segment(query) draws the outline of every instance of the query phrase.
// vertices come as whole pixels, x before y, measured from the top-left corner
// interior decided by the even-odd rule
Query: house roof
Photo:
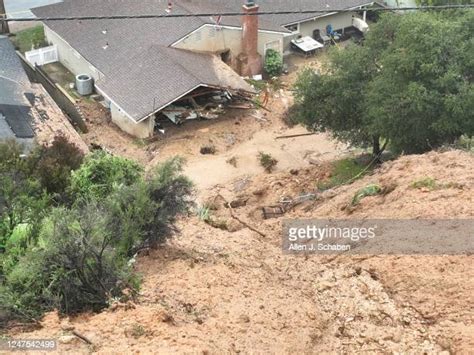
[[[304,10],[308,11],[312,10],[316,11],[320,10],[335,9],[339,10],[362,6],[378,2],[367,0],[295,0],[291,1],[287,0],[257,0],[256,2],[259,6],[260,11],[270,12],[279,11],[292,11]],[[191,13],[224,12],[241,12],[244,0],[180,0],[177,2]],[[323,13],[314,13],[310,14],[286,14],[264,15],[259,18],[260,22],[259,26],[261,30],[271,30],[282,31],[282,27],[286,25],[305,21],[323,15]],[[240,21],[239,17],[224,17],[221,24],[232,26],[240,26]]]
[[[109,95],[111,99],[135,121],[139,121],[153,113],[158,111],[195,89],[201,86],[251,91],[253,89],[231,69],[215,56],[208,54],[198,53],[154,45],[144,52],[138,54],[125,63],[116,71],[114,75],[100,80],[97,84],[100,90]]]
[[[221,84],[217,85],[215,73],[215,63],[202,55],[185,53],[181,50],[172,50],[167,48],[190,33],[206,24],[214,24],[214,19],[194,16],[182,18],[130,19],[116,20],[45,21],[46,25],[82,55],[85,59],[105,76],[96,85],[134,120],[138,122],[163,104],[173,102],[172,98],[179,98],[182,94],[198,85],[224,86],[244,87],[245,83],[227,70],[227,76],[233,79],[229,82],[220,76]],[[32,9],[33,13],[39,17],[81,16],[157,14],[165,14],[169,1],[157,0],[65,0],[64,2]],[[368,0],[298,0],[291,2],[290,8],[288,0],[258,0],[261,11],[272,11],[298,9],[314,10],[330,8],[349,8],[367,4]],[[186,14],[234,12],[240,11],[244,0],[173,0],[172,14]],[[259,18],[259,29],[289,33],[282,25],[307,19],[307,14],[291,15],[267,15]],[[241,19],[237,17],[223,17],[220,25],[241,27]],[[210,74],[203,78],[203,73]],[[311,18],[318,16],[312,13]]]
[[[13,46],[7,37],[0,35],[0,135],[0,139],[15,139],[19,140],[33,138],[34,134],[31,124],[31,106],[25,94],[31,92],[31,86]]]

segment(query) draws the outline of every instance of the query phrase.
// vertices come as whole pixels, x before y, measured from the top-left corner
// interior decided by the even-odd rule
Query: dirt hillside
[[[474,350],[473,325],[474,265],[472,256],[417,257],[413,256],[299,257],[282,255],[280,243],[281,219],[263,220],[258,208],[276,203],[282,198],[314,191],[317,181],[328,178],[325,166],[312,166],[298,171],[264,174],[215,189],[199,199],[214,201],[214,217],[220,219],[222,229],[214,228],[195,217],[179,222],[180,234],[166,247],[139,257],[136,266],[143,276],[143,288],[137,303],[117,304],[99,314],[86,314],[72,319],[61,319],[53,312],[42,320],[43,328],[27,333],[12,328],[11,335],[17,338],[59,338],[58,352],[111,354],[164,353],[320,353],[324,352],[409,353],[468,353]],[[350,185],[344,186],[324,194],[314,201],[307,201],[288,213],[286,217],[296,218],[319,217],[369,218],[472,218],[474,210],[474,156],[466,152],[450,151],[419,156],[406,156],[383,165],[372,174]],[[357,190],[373,182],[388,188],[386,194],[364,198],[356,209],[346,208]],[[262,233],[256,233],[233,219],[223,200],[245,200],[233,209],[234,215]],[[428,179],[436,182],[428,187],[413,187],[414,182]],[[73,329],[91,340],[91,346],[71,334]]]

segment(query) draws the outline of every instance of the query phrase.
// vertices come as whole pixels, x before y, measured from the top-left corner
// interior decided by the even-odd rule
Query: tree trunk
[[[378,136],[373,136],[373,155],[374,157],[378,157],[381,153],[380,142],[380,137]]]
[[[381,161],[381,156],[384,151],[385,150],[388,143],[388,141],[387,139],[381,148],[380,143],[380,136],[373,136],[373,149],[374,163],[379,164],[383,161]]]

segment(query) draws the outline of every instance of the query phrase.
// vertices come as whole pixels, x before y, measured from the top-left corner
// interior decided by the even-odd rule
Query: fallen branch
[[[295,135],[281,136],[276,137],[275,139],[284,139],[295,138],[307,136],[310,136],[318,134],[319,133],[313,132],[312,133],[298,134]]]
[[[75,330],[74,331],[73,329],[72,334],[79,338],[85,342],[90,345],[93,345],[92,341],[88,339],[88,338],[83,335],[79,333]]]
[[[246,222],[241,219],[237,216],[235,214],[229,202],[220,194],[219,194],[215,197],[219,197],[221,198],[225,201],[225,205],[229,210],[232,218],[236,220],[247,228],[258,234],[263,237],[266,238],[267,236],[266,234],[260,231]]]

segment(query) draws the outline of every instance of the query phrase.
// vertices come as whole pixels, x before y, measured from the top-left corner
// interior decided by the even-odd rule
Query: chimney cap
[[[254,0],[246,0],[245,6],[250,7],[252,7],[256,5]]]

